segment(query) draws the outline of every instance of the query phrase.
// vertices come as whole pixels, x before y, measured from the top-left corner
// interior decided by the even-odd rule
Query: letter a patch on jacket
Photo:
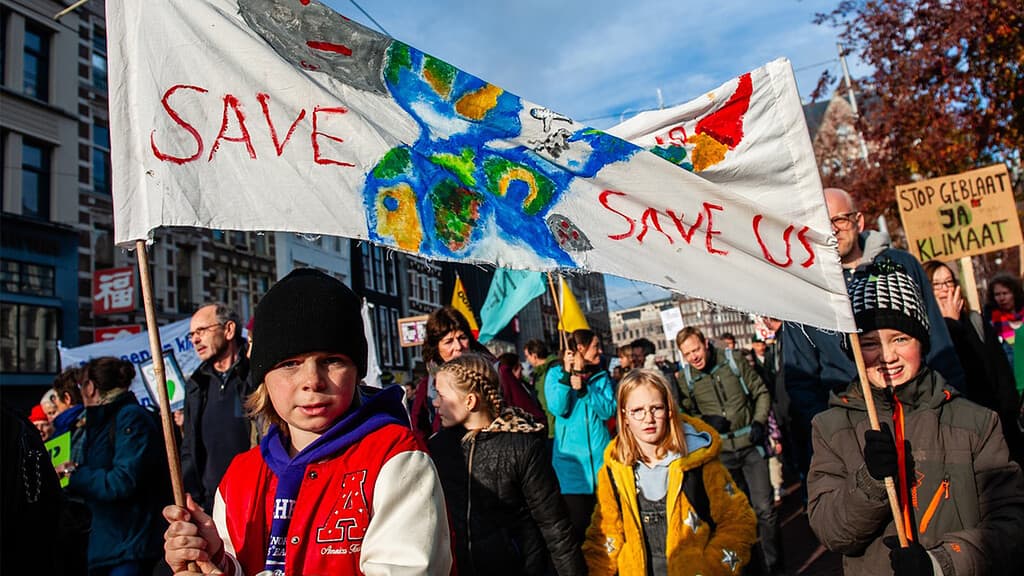
[[[346,474],[343,478],[340,493],[324,525],[317,529],[317,543],[361,542],[367,529],[369,518],[369,507],[365,496],[364,487],[367,475],[366,469]]]

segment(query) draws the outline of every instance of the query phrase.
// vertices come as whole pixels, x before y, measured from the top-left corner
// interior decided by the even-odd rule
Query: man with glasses
[[[810,461],[810,424],[813,417],[827,408],[831,391],[843,391],[858,375],[847,335],[832,331],[826,332],[811,327],[788,323],[782,332],[783,378],[789,398],[792,437],[788,443],[802,476],[806,475]],[[846,282],[850,283],[856,270],[880,258],[886,258],[899,263],[914,279],[923,293],[931,327],[930,333],[931,347],[927,360],[928,364],[943,375],[947,381],[964,393],[964,376],[940,310],[930,287],[929,280],[921,265],[909,252],[891,247],[889,236],[883,232],[865,229],[865,218],[846,191],[836,188],[825,188],[824,194]]]
[[[249,362],[243,351],[245,347],[238,315],[223,302],[203,304],[192,316],[188,337],[202,363],[191,376],[186,386],[181,459],[184,488],[210,514],[216,490],[228,466],[236,455],[250,449],[257,437],[254,423],[246,416],[244,405],[246,398],[253,390],[249,376]]]
[[[781,574],[784,570],[781,535],[764,447],[766,439],[771,397],[765,384],[755,370],[736,350],[715,348],[698,328],[686,327],[677,334],[676,342],[685,363],[678,377],[682,409],[689,414],[699,417],[715,429],[722,438],[720,460],[729,471],[736,483],[746,493],[757,516],[763,574],[770,575]]]

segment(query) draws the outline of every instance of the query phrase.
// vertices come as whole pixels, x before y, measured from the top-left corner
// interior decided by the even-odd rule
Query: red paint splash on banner
[[[738,88],[723,107],[699,121],[696,130],[697,134],[706,134],[730,149],[734,149],[743,138],[743,117],[749,107],[752,91],[751,73],[740,76]]]
[[[348,56],[352,56],[352,50],[345,45],[319,41],[307,41],[306,44],[309,48],[322,51],[338,53]]]

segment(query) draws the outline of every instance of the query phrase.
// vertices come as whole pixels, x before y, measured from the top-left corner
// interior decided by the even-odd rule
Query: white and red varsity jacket
[[[426,575],[449,574],[452,563],[450,534],[442,488],[430,457],[419,446],[409,427],[389,423],[325,461],[308,465],[294,504],[285,541],[273,544],[285,546],[286,573],[306,576],[334,574],[397,575]],[[277,479],[256,447],[236,457],[219,486],[214,507],[214,520],[225,545],[225,553],[234,564],[236,576],[255,576],[264,569],[271,524],[274,517]]]

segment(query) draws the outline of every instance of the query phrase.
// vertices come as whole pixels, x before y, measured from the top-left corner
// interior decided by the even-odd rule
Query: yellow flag
[[[471,329],[474,338],[478,338],[479,328],[473,312],[470,305],[469,299],[459,275],[457,273],[454,291],[452,297],[451,306],[460,312],[467,320]]]
[[[581,329],[590,329],[589,325],[572,291],[564,279],[560,277],[561,307],[561,320],[558,327],[560,331],[571,332]]]

